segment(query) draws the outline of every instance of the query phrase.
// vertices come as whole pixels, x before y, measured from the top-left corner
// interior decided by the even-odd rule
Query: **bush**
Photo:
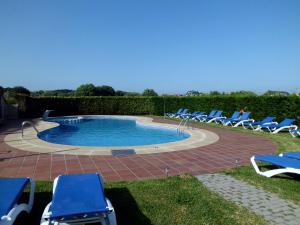
[[[18,96],[20,115],[24,117],[41,117],[44,111],[48,109],[54,109],[56,115],[104,114],[119,115],[162,115],[166,112],[174,112],[183,107],[188,108],[190,112],[197,111],[201,111],[208,112],[214,109],[220,109],[224,111],[223,115],[230,116],[234,111],[242,109],[252,112],[251,117],[257,120],[269,115],[276,116],[279,121],[286,117],[295,118],[299,121],[296,122],[299,124],[300,108],[300,98],[297,96],[249,96],[245,97],[237,96],[227,96],[218,95],[214,96],[186,97],[168,97],[118,96],[96,97],[48,97],[34,98],[27,96]]]

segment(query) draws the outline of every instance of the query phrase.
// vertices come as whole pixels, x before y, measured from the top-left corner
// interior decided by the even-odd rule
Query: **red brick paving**
[[[58,174],[85,173],[98,172],[102,174],[107,181],[114,181],[144,179],[155,178],[166,176],[165,169],[169,168],[169,175],[174,175],[184,173],[189,173],[196,175],[205,173],[221,171],[225,169],[237,166],[236,159],[239,165],[248,164],[251,156],[255,154],[269,154],[275,152],[277,148],[276,145],[269,140],[259,136],[237,132],[231,131],[224,129],[211,127],[200,124],[194,126],[209,130],[218,134],[220,138],[217,142],[207,146],[181,151],[141,155],[119,156],[83,156],[56,154],[43,154],[18,150],[11,147],[4,143],[4,138],[7,133],[16,132],[21,132],[17,129],[22,121],[9,121],[7,124],[0,127],[0,176],[5,177],[21,177],[26,176],[41,180],[53,180]],[[174,121],[155,119],[156,122],[175,123]]]

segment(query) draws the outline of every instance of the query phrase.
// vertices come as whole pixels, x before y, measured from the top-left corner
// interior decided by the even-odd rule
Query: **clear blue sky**
[[[0,85],[5,87],[9,86],[22,85],[31,90],[48,89],[74,89],[83,83],[93,83],[97,85],[110,85],[117,90],[140,91],[150,87],[161,93],[184,93],[189,90],[197,90],[205,92],[214,90],[223,91],[249,90],[259,92],[270,90],[284,90],[292,92],[300,91],[300,0],[294,0],[179,0],[115,0],[64,0],[32,1],[0,0]]]

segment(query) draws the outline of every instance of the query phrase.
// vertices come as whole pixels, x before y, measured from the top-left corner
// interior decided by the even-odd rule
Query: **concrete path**
[[[216,192],[226,199],[233,202],[237,204],[245,207],[257,214],[262,216],[268,221],[272,224],[300,225],[300,207],[293,203],[286,200],[280,198],[273,194],[257,188],[242,181],[236,179],[230,176],[216,173],[217,174],[208,174],[196,176],[206,187],[212,191]]]

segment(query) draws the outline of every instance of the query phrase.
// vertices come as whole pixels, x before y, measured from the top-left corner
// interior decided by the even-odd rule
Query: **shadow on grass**
[[[135,200],[127,188],[112,188],[105,191],[105,195],[109,198],[113,205],[116,212],[117,222],[118,225],[151,225],[151,221],[141,212]],[[27,215],[27,213],[21,213],[18,217],[14,224],[15,225],[39,225],[40,221],[43,211],[46,206],[52,199],[52,192],[35,192],[35,198],[34,205],[30,215]]]
[[[274,179],[278,179],[295,180],[300,181],[300,176],[299,174],[289,173],[283,173],[285,174],[280,174],[273,177],[272,178],[272,179],[276,178]],[[273,165],[260,165],[259,167],[262,171],[266,171],[271,170],[279,169],[281,168]]]
[[[105,190],[105,195],[109,198],[113,205],[116,213],[117,220],[117,224],[120,225],[150,225],[152,224],[150,220],[142,213],[137,204],[134,198],[131,194],[129,190],[126,188],[113,188]]]
[[[15,225],[38,225],[40,224],[40,220],[45,207],[52,199],[52,193],[50,192],[36,192],[35,195],[34,204],[31,212],[29,216],[27,213],[21,213],[18,217],[14,224]]]

